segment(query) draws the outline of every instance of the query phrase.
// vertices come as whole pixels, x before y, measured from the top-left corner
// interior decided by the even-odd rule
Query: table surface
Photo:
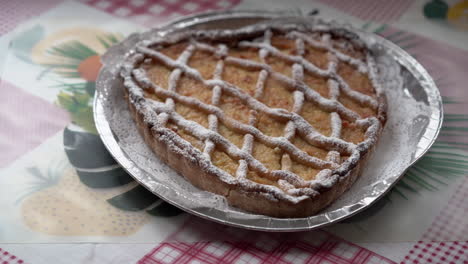
[[[94,0],[72,1],[59,0],[19,1],[0,1],[0,88],[4,95],[0,99],[0,252],[0,263],[296,263],[468,263],[468,120],[467,109],[468,95],[466,70],[468,65],[468,2],[459,0],[419,1],[396,1],[374,0],[349,1],[327,0],[310,1],[198,0]],[[187,214],[169,205],[139,186],[110,156],[97,135],[93,124],[91,103],[97,74],[100,67],[99,57],[107,48],[132,32],[144,30],[180,16],[213,10],[226,9],[286,10],[297,14],[333,18],[381,35],[397,44],[421,62],[435,80],[444,98],[445,120],[440,137],[424,158],[412,167],[390,193],[369,209],[341,223],[319,230],[295,233],[267,233],[243,230],[212,223]]]

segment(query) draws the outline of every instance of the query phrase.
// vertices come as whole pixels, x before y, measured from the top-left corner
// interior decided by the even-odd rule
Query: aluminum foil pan
[[[380,77],[384,85],[388,103],[388,120],[374,154],[367,164],[361,176],[352,187],[330,206],[313,216],[305,218],[295,218],[283,219],[251,214],[229,206],[223,197],[197,189],[156,157],[147,146],[138,133],[123,97],[123,87],[117,73],[123,57],[139,41],[155,34],[165,35],[175,31],[190,29],[232,29],[260,22],[267,23],[273,18],[302,23],[319,23],[316,19],[308,17],[294,17],[287,14],[261,11],[228,11],[202,14],[181,19],[143,33],[136,33],[112,48],[103,56],[103,66],[96,84],[97,90],[94,102],[94,116],[97,129],[105,145],[117,161],[142,185],[166,201],[192,214],[224,224],[249,229],[268,231],[297,231],[310,230],[337,222],[353,215],[367,208],[384,195],[398,180],[410,166],[414,163],[428,150],[435,140],[441,127],[443,114],[441,97],[435,83],[424,68],[411,56],[394,44],[376,35],[357,30],[348,25],[338,25],[359,35],[377,55],[377,63],[381,73]]]

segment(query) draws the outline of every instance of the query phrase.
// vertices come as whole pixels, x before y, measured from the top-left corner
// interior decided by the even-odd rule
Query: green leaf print
[[[144,187],[139,185],[132,189],[120,195],[113,197],[107,201],[114,206],[123,210],[130,211],[139,211],[144,209],[150,206],[156,202],[160,199]]]

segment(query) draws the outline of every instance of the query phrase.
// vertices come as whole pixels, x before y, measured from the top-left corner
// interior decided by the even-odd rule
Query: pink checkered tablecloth
[[[220,242],[172,243],[163,243],[159,245],[152,251],[138,262],[146,264],[155,263],[229,263],[279,263],[283,264],[306,263],[329,263],[356,264],[361,263],[376,264],[395,263],[388,259],[356,245],[327,237],[322,243],[316,244],[309,243],[305,241],[284,241],[277,243],[279,241],[261,240],[257,243],[239,242]]]
[[[33,245],[23,247],[1,238],[9,232],[2,223],[5,217],[0,213],[0,264],[27,263],[139,263],[143,264],[164,263],[323,263],[327,264],[428,263],[468,264],[468,179],[465,172],[424,233],[416,240],[401,242],[406,245],[387,255],[385,251],[343,238],[329,231],[319,230],[303,233],[286,234],[282,233],[266,233],[242,230],[213,223],[191,216],[182,221],[166,220],[159,228],[172,228],[165,237],[161,237],[157,243],[141,245],[143,249],[127,252],[128,246],[118,244],[110,250],[104,250],[100,243],[87,245],[75,244],[62,233],[49,235],[41,238],[56,243],[69,243],[71,248],[76,248],[76,252],[55,250],[53,245],[45,245],[52,250]],[[373,0],[352,1],[322,0],[311,1],[195,0],[79,0],[75,1],[55,0],[2,0],[0,4],[0,49],[0,63],[14,61],[13,67],[39,67],[30,61],[11,60],[12,55],[8,53],[2,61],[2,52],[8,48],[16,35],[15,30],[37,20],[40,27],[35,28],[37,34],[47,34],[50,29],[43,25],[41,16],[51,16],[53,21],[66,21],[64,14],[55,15],[54,10],[70,10],[68,15],[73,14],[74,6],[98,16],[108,16],[113,19],[146,27],[151,27],[177,17],[201,12],[230,9],[285,9],[307,13],[312,10],[341,19],[348,19],[366,29],[374,26],[376,32],[396,42],[419,60],[429,71],[446,97],[468,101],[466,70],[468,66],[468,50],[458,43],[464,39],[460,34],[467,34],[466,29],[460,29],[456,17],[468,13],[468,2],[457,0],[397,1]],[[69,123],[77,118],[70,111],[63,108],[55,97],[47,97],[50,90],[39,91],[36,86],[23,84],[17,77],[8,79],[3,76],[0,66],[0,87],[4,92],[0,102],[0,173],[20,164],[20,160],[62,132]],[[441,136],[441,142],[450,142],[435,150],[440,152],[450,148],[452,143],[460,138],[458,133],[466,133],[450,126],[447,132]],[[466,105],[447,103],[446,109],[457,112],[453,119],[466,119]],[[89,24],[81,25],[88,13],[78,13],[74,22],[89,31],[82,31],[85,39],[92,31]],[[22,236],[31,230],[24,227],[18,228],[22,221],[18,218],[14,226]],[[454,164],[452,169],[447,170],[447,177],[458,172],[461,168],[459,164]],[[26,49],[28,53],[36,53],[44,41]],[[99,235],[78,235],[87,239],[79,241],[93,242]],[[466,139],[457,146],[465,152],[468,148]],[[441,22],[424,20],[423,16],[448,20]],[[125,241],[125,235],[119,234],[119,242],[131,243],[135,240]],[[452,160],[465,155],[450,153]],[[150,222],[145,214],[140,223]],[[438,33],[433,34],[429,29],[431,24]],[[106,243],[111,243],[115,237],[109,237]],[[125,258],[118,258],[122,252],[126,254]],[[25,43],[34,42],[25,37]],[[32,82],[41,81],[42,75]],[[47,76],[48,70],[40,73]],[[29,172],[35,170],[28,167]]]
[[[268,233],[243,230],[209,222],[200,218],[192,217],[176,232],[166,239],[168,242],[161,243],[138,262],[142,264],[159,263],[278,263],[332,263],[337,264],[390,263],[394,262],[369,250],[339,238],[325,231],[316,231],[304,233]],[[186,236],[195,236],[200,242],[189,243],[185,242],[178,242],[187,240]],[[204,242],[214,240],[216,242]]]
[[[3,264],[26,264],[26,262],[25,262],[21,259],[7,251],[0,248],[0,263]]]
[[[117,16],[131,20],[149,27],[168,19],[183,15],[187,15],[202,12],[228,9],[238,4],[241,0],[224,0],[218,1],[196,0],[134,0],[130,1],[122,0],[107,1],[97,0],[79,0],[86,4]]]
[[[464,183],[459,186],[448,203],[434,220],[431,226],[423,236],[421,240],[416,243],[408,253],[402,262],[408,264],[417,262],[422,263],[468,263],[468,241],[464,241],[463,234],[468,231],[468,222],[466,216],[468,209],[468,178],[465,178]],[[435,241],[447,241],[445,242],[433,242]]]
[[[20,23],[32,18],[42,13],[63,1],[59,0],[50,0],[32,1],[24,0],[10,1],[0,1],[0,10],[2,10],[2,15],[0,18],[0,35],[12,30]]]

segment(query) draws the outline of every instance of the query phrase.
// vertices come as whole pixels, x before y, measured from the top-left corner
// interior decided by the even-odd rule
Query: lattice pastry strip
[[[347,108],[339,100],[341,92],[359,104],[378,111],[381,106],[377,99],[382,93],[377,77],[374,60],[367,52],[365,61],[346,55],[332,46],[329,33],[323,31],[319,42],[306,34],[297,30],[290,31],[284,35],[295,41],[296,55],[285,54],[271,44],[270,40],[273,34],[269,28],[265,28],[262,41],[239,40],[237,47],[258,50],[259,62],[238,57],[229,56],[229,47],[221,42],[216,47],[205,41],[195,40],[200,34],[189,34],[188,45],[177,60],[173,60],[153,47],[166,42],[162,40],[140,43],[136,48],[137,53],[124,64],[121,75],[129,92],[131,102],[140,101],[139,108],[157,114],[157,125],[163,126],[169,121],[187,131],[204,143],[204,157],[209,160],[214,149],[220,149],[239,164],[235,177],[246,190],[264,191],[274,197],[296,202],[318,194],[317,190],[325,186],[331,187],[338,178],[348,173],[360,158],[364,150],[374,144],[382,125],[376,117],[363,118],[351,109]],[[276,108],[271,108],[260,101],[267,78],[272,78],[280,82],[293,94],[294,102],[292,111]],[[259,71],[255,92],[253,96],[236,86],[221,79],[222,73],[226,63],[250,70]],[[347,63],[363,74],[367,74],[376,92],[375,98],[352,89],[337,72],[338,63]],[[321,109],[330,113],[331,135],[327,136],[320,133],[299,114],[305,101],[311,102]],[[182,74],[198,81],[212,91],[211,105],[194,98],[177,93],[177,86]],[[251,109],[248,125],[228,117],[218,106],[222,95],[234,96]],[[274,149],[282,151],[281,170],[270,170],[251,154],[254,140]],[[204,79],[198,71],[187,64],[190,57],[196,50],[210,53],[218,59],[212,79]],[[147,56],[171,69],[167,90],[152,82],[140,64]],[[256,126],[256,117],[260,113],[287,124],[282,137],[272,137],[261,132]],[[174,110],[174,103],[184,104],[208,115],[208,129],[195,122],[185,119]],[[341,139],[343,119],[366,131],[366,138],[362,143],[354,144]],[[329,59],[327,70],[321,69],[304,58],[306,44],[326,51]],[[293,138],[299,136],[309,144],[323,148],[329,151],[325,161],[310,155],[291,143]],[[325,98],[305,83],[303,77],[305,73],[326,78],[329,90],[329,98]],[[291,159],[321,170],[313,180],[305,180],[291,171]],[[231,130],[244,134],[243,146],[239,148],[217,132],[219,121]],[[292,64],[292,78],[275,71],[266,61],[267,55]],[[251,170],[278,183],[282,190],[274,186],[265,186],[246,179],[247,170]],[[143,96],[142,89],[150,91],[160,98],[165,99],[165,104]],[[206,39],[216,39],[224,34],[219,32]],[[350,157],[341,163],[341,155]],[[177,41],[185,39],[181,37]]]
[[[147,55],[154,55],[155,58],[162,58],[166,61],[168,66],[172,66],[175,70],[171,74],[169,87],[173,87],[176,86],[177,78],[172,76],[180,76],[181,69],[186,74],[197,79],[203,80],[200,75],[196,70],[189,67],[184,61],[187,61],[191,54],[195,49],[195,45],[190,45],[177,61],[174,61],[162,54],[158,54],[152,49],[149,53],[146,47],[143,49],[143,53],[147,52]],[[247,128],[244,132],[255,131],[258,138],[260,139],[267,138],[263,143],[276,143],[280,148],[285,146],[288,147],[286,151],[291,149],[296,151],[291,151],[296,158],[303,159],[300,161],[322,168],[326,165],[332,163],[321,161],[317,161],[317,159],[313,157],[309,157],[284,139],[275,139],[264,135],[258,130],[251,126],[242,125],[232,119],[234,125]],[[271,109],[244,93],[238,87],[232,87],[233,85],[217,80],[208,80],[204,82],[208,86],[217,87],[222,87],[233,95],[245,100],[250,105],[248,106],[258,107],[257,111],[263,111],[267,113],[273,113],[273,116],[278,117],[282,117],[282,111],[276,111],[279,109]],[[331,140],[327,137],[320,135],[303,120],[300,124],[309,128],[309,133],[304,133],[310,136],[313,134],[320,137],[322,141]],[[287,58],[292,56],[282,55],[281,56],[279,51],[271,46],[263,45],[255,45],[275,54],[280,58]],[[333,76],[334,70],[337,66],[330,65],[328,72],[324,74],[329,77]],[[233,61],[243,66],[249,67],[250,65],[241,61],[231,60],[228,56],[225,61]],[[266,170],[262,166],[252,166],[264,174]],[[192,98],[185,98],[174,92],[174,97],[168,99],[182,98],[190,100]],[[246,42],[241,42],[239,46],[251,46]],[[290,59],[290,61],[299,62],[303,61],[295,59]],[[252,157],[253,162],[257,164],[260,163]],[[201,107],[203,103],[198,101],[195,105],[199,104]],[[316,67],[314,66],[310,67],[311,64],[307,62],[310,68]],[[166,117],[166,113],[163,113],[162,117]],[[174,108],[169,103],[168,105],[172,109]],[[189,127],[187,125],[185,128],[190,131]],[[309,91],[314,91],[307,87]],[[332,104],[337,103],[332,100]],[[301,116],[296,115],[292,118]],[[282,76],[283,79],[288,77]],[[316,72],[320,75],[320,71]],[[173,92],[170,88],[169,92]],[[293,122],[297,120],[290,120]]]
[[[284,109],[273,109],[253,98],[234,85],[225,82],[221,80],[204,80],[198,72],[184,64],[174,61],[162,54],[147,48],[143,48],[139,47],[138,50],[147,55],[166,63],[166,66],[181,69],[189,76],[204,83],[208,87],[218,86],[222,88],[223,92],[236,97],[251,108],[257,111],[264,113],[277,119],[293,121],[296,125],[298,131],[312,144],[319,144],[323,143],[325,148],[336,148],[337,151],[349,153],[355,148],[354,144],[345,141],[324,136],[319,133],[306,121],[299,115],[285,111]],[[231,57],[226,57],[225,62],[248,67],[255,65],[254,67],[267,70],[272,76],[283,82],[290,87],[295,87],[304,93],[306,99],[316,103],[325,110],[335,111],[339,113],[349,120],[356,121],[359,117],[359,115],[337,102],[322,97],[312,89],[303,83],[298,83],[284,75],[272,72],[268,65],[262,65]],[[216,112],[217,110],[201,102],[180,95],[175,93],[166,93],[161,87],[154,87],[163,97],[170,97],[198,107],[208,112]],[[151,85],[144,72],[137,70],[135,78],[139,82]],[[248,128],[237,122],[233,121],[243,133],[252,133],[257,129],[253,128]],[[364,122],[357,122],[364,127],[369,125]],[[268,139],[268,141],[276,141],[273,139]],[[263,138],[264,135],[257,135]]]
[[[255,91],[254,98],[258,100],[263,94],[265,84],[268,77],[268,72],[265,70],[261,70],[257,82]],[[243,143],[242,150],[248,153],[252,154],[254,141],[254,137],[250,134],[246,134],[244,137],[244,141]],[[246,177],[248,168],[248,163],[244,160],[239,160],[239,167],[236,174],[237,178],[242,179]],[[257,121],[257,111],[254,110],[250,112],[249,119],[249,125],[254,126],[255,128]],[[259,49],[259,56],[261,61],[265,64],[265,60],[268,55],[268,51],[264,49]],[[271,31],[267,30],[265,33],[263,42],[267,43],[271,42],[270,41],[271,35]]]
[[[293,112],[298,113],[300,112],[304,102],[304,93],[297,90],[293,92],[294,98]],[[292,76],[295,81],[299,82],[303,82],[303,66],[295,62],[292,67]],[[285,128],[285,136],[289,141],[295,136],[296,132],[296,127],[294,122],[289,121]],[[292,166],[290,157],[287,153],[283,153],[281,161],[282,169],[291,171]],[[303,56],[305,52],[304,42],[300,39],[296,39],[296,47],[298,56]],[[283,189],[288,190],[295,187],[284,180],[279,180],[278,183]]]
[[[222,89],[218,86],[214,86],[212,93],[212,102],[210,102],[214,105],[218,105],[219,103],[222,92]],[[209,139],[205,139],[205,147],[204,152],[207,158],[210,158],[212,152],[216,145]],[[214,74],[214,79],[221,79],[222,73],[224,66],[224,60],[219,60],[216,66]],[[211,114],[208,116],[209,120],[209,128],[214,131],[217,131],[218,123],[218,118],[214,115]],[[227,47],[221,44],[215,52],[221,56],[225,55],[227,51]]]

